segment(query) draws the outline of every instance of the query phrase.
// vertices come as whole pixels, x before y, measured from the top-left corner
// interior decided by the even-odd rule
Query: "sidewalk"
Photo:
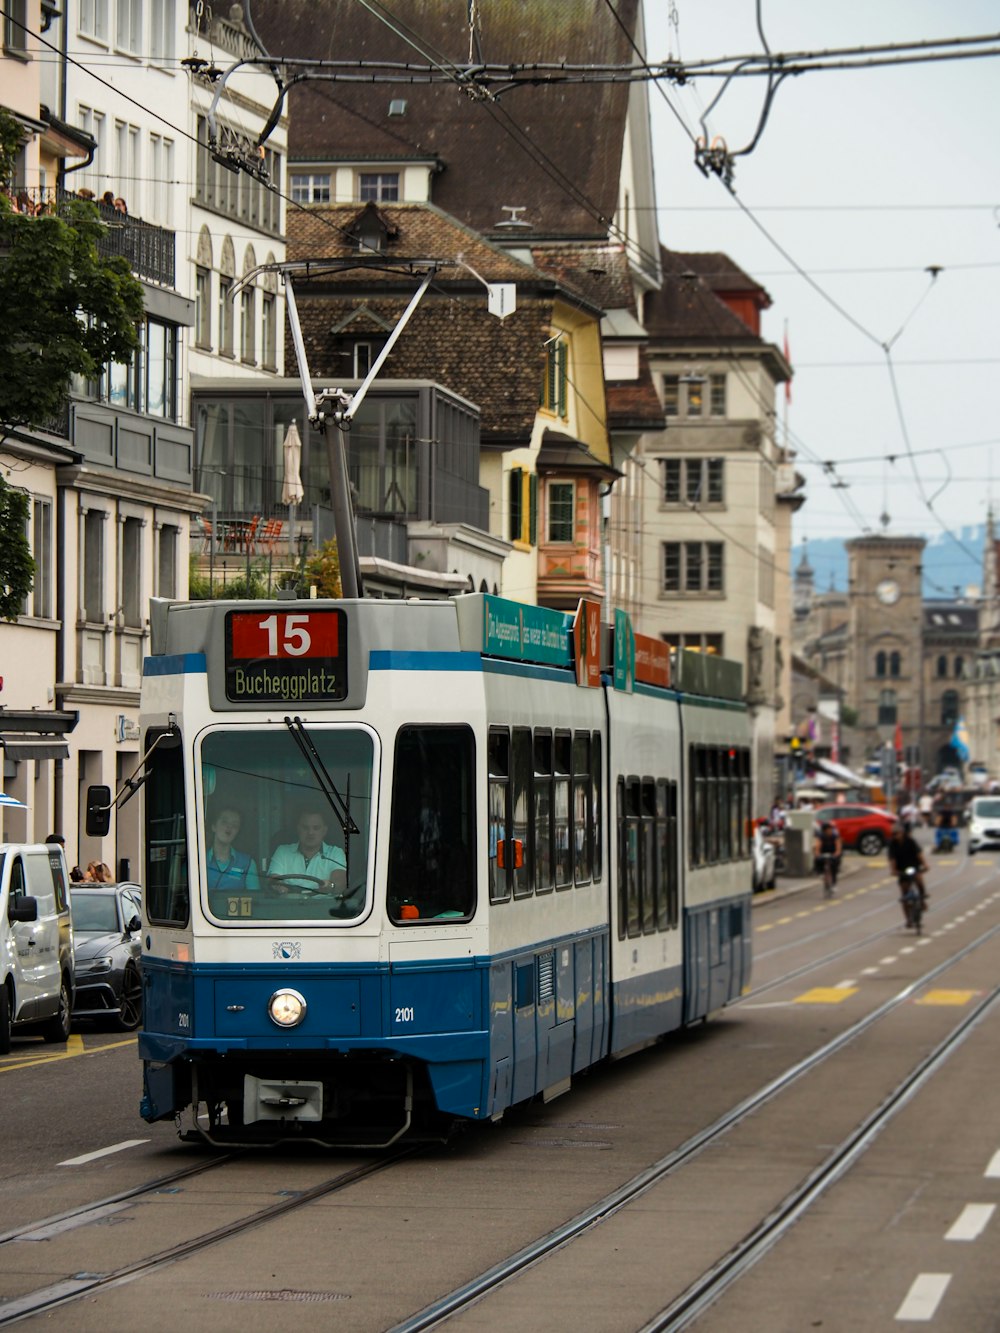
[[[821,890],[822,881],[820,876],[813,874],[803,877],[793,877],[785,875],[779,875],[776,880],[776,887],[772,890],[764,890],[753,895],[752,904],[754,908],[779,901],[807,890]],[[838,884],[867,867],[879,863],[879,857],[863,857],[856,853],[847,853],[842,860]]]

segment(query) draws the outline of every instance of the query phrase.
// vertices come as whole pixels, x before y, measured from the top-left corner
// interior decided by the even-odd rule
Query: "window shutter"
[[[537,545],[538,494],[536,474],[531,474],[529,480],[529,541],[532,546]]]

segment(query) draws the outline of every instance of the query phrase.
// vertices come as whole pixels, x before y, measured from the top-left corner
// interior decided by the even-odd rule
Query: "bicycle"
[[[922,920],[924,905],[916,867],[909,867],[899,873],[898,878],[905,921],[907,928],[913,927],[917,935],[922,934]]]
[[[816,858],[822,869],[824,897],[832,897],[834,893],[835,877],[835,866],[836,856],[832,853],[819,853]]]

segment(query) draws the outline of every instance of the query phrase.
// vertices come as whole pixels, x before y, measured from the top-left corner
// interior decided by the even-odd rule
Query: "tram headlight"
[[[273,994],[268,1003],[268,1015],[281,1028],[290,1028],[300,1025],[306,1017],[307,1005],[305,998],[298,992],[289,988],[283,988]]]

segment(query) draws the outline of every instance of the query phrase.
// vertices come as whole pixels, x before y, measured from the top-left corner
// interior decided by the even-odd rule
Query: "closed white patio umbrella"
[[[294,420],[288,426],[283,445],[283,473],[284,477],[281,497],[282,503],[289,507],[289,551],[294,553],[294,520],[295,510],[304,497],[304,489],[301,478],[301,457],[302,447],[297,425]]]

